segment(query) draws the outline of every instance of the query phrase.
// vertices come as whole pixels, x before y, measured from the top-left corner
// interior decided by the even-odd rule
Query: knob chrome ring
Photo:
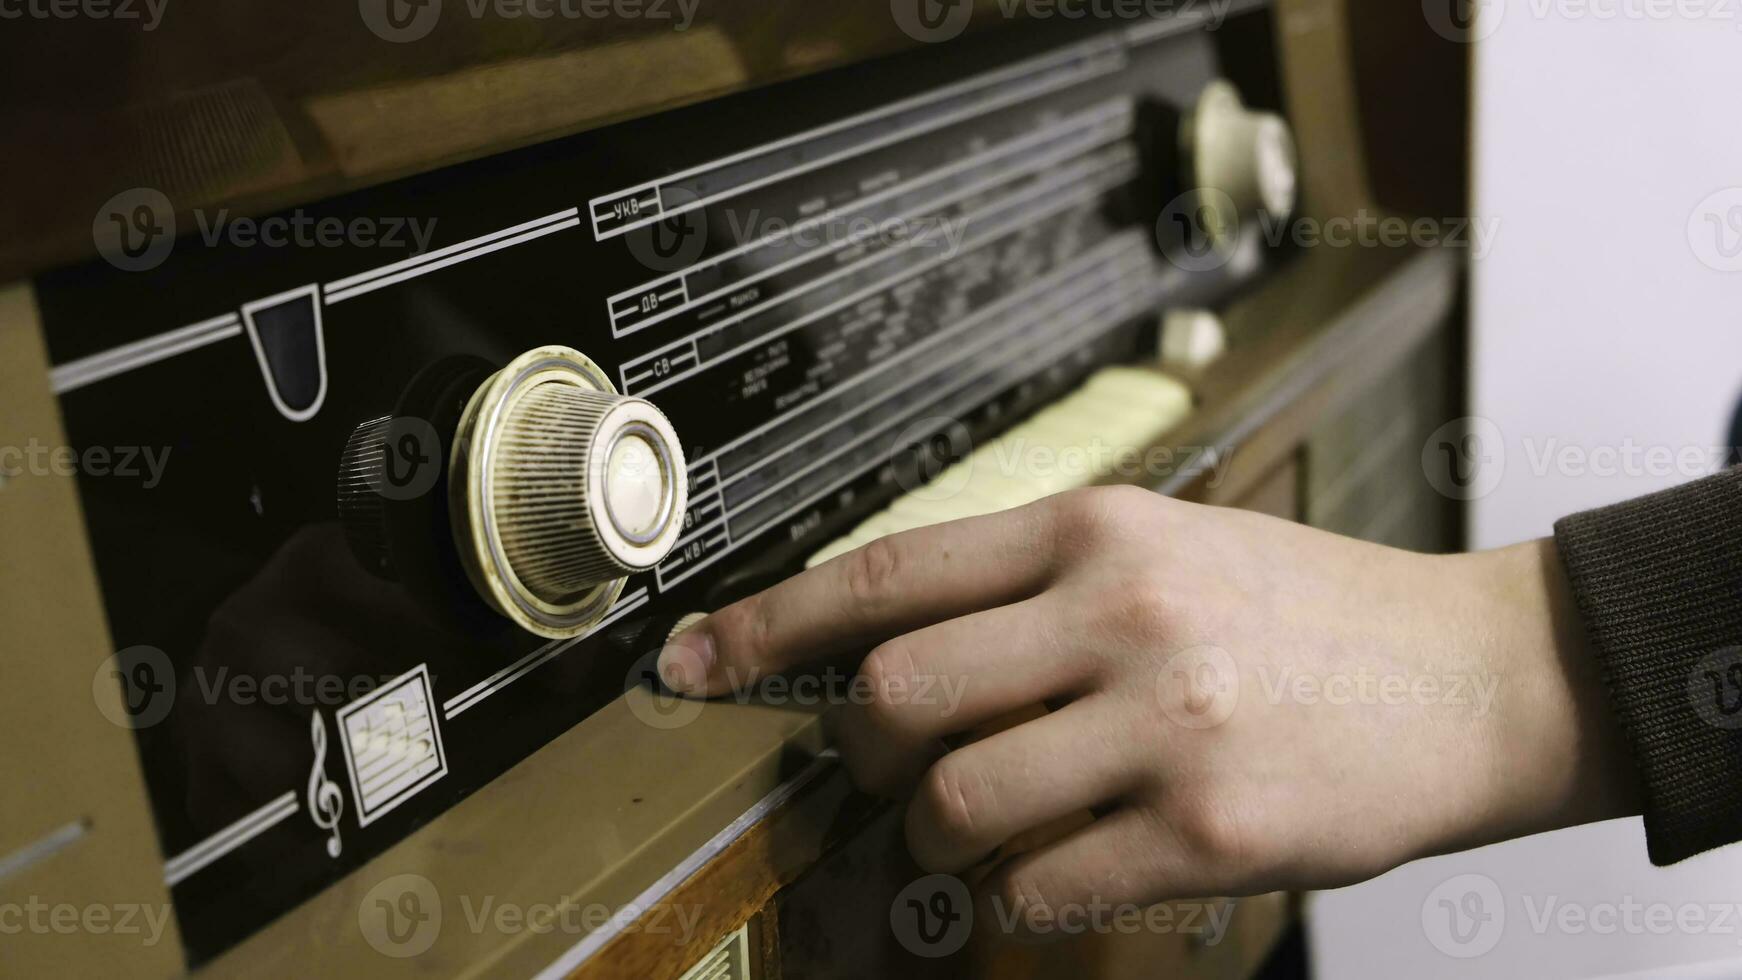
[[[525,628],[549,638],[569,638],[583,633],[597,624],[618,600],[626,583],[622,577],[600,584],[571,602],[552,604],[533,593],[514,571],[503,546],[494,514],[495,469],[492,463],[503,418],[519,397],[545,381],[557,381],[616,395],[616,389],[596,363],[567,348],[539,348],[516,359],[477,391],[466,407],[453,448],[452,478],[457,484],[453,502],[465,501],[463,512],[457,512],[455,530],[464,566],[491,604]]]

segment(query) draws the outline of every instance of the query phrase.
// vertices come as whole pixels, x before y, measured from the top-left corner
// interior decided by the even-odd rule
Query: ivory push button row
[[[817,551],[806,563],[811,568],[878,539],[902,531],[1015,508],[1053,494],[1099,483],[1135,454],[1142,454],[1192,413],[1191,393],[1180,381],[1151,369],[1115,366],[1101,370],[1076,391],[945,470],[928,485],[908,493],[840,539]]]
[[[574,637],[595,626],[615,603],[629,575],[651,569],[667,556],[678,539],[687,503],[687,476],[679,439],[667,418],[649,402],[619,395],[597,365],[572,349],[548,346],[527,353],[490,378],[474,393],[462,415],[451,458],[449,502],[462,563],[475,587],[495,609],[533,633],[550,638]]]

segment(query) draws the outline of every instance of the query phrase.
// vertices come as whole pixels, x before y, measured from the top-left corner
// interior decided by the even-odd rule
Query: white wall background
[[[1731,0],[1506,0],[1486,0],[1476,30],[1474,207],[1481,218],[1500,222],[1491,250],[1473,269],[1473,413],[1488,420],[1491,493],[1472,503],[1473,546],[1491,547],[1549,534],[1560,515],[1683,482],[1708,468],[1742,390],[1742,4]],[[1320,978],[1575,977],[1742,977],[1742,907],[1720,924],[1718,907],[1742,905],[1742,847],[1721,851],[1667,870],[1649,867],[1640,822],[1611,822],[1417,863],[1364,885],[1316,896],[1312,911],[1316,967]],[[1446,935],[1442,898],[1461,900],[1473,879],[1441,885],[1465,873],[1487,876],[1487,909],[1504,908],[1504,921],[1461,942]],[[1704,924],[1663,926],[1655,905]]]

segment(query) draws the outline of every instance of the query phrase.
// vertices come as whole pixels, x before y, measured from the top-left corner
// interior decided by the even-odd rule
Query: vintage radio
[[[156,945],[123,936],[29,937],[25,963],[97,963],[150,972],[336,969],[673,975],[703,959],[803,977],[806,908],[792,883],[885,818],[840,788],[811,713],[736,705],[689,710],[660,699],[650,660],[677,624],[877,536],[1118,478],[1109,461],[1034,478],[971,465],[1014,430],[1050,447],[1196,445],[1143,482],[1206,498],[1205,477],[1261,422],[1313,390],[1281,386],[1282,349],[1238,343],[1264,311],[1299,310],[1290,350],[1384,347],[1324,328],[1386,281],[1418,325],[1395,333],[1398,357],[1444,318],[1450,266],[1415,254],[1323,265],[1264,234],[1296,214],[1298,160],[1320,207],[1343,207],[1339,178],[1310,179],[1349,150],[1344,109],[1320,110],[1298,155],[1290,115],[1316,98],[1285,86],[1289,50],[1299,76],[1327,8],[1244,3],[1154,18],[991,22],[893,18],[864,42],[771,72],[749,57],[737,83],[654,97],[683,103],[542,118],[557,139],[495,129],[422,158],[477,157],[447,166],[401,166],[378,137],[331,172],[258,183],[233,211],[150,186],[114,187],[93,221],[94,256],[38,268],[4,297],[9,485],[4,488],[9,754],[30,799],[1,826],[0,897],[174,910]],[[599,902],[644,913],[781,819],[802,858],[771,859],[740,900],[717,899],[692,937],[643,962],[624,950],[624,915],[577,931],[464,927],[459,901]],[[311,112],[330,140],[370,113],[398,110],[433,124],[445,82],[409,76]],[[728,12],[660,53],[673,66],[742,29]],[[1229,486],[1294,487],[1279,449]],[[253,101],[230,90],[200,110],[214,126]],[[484,82],[472,121],[517,105]],[[1235,368],[1214,367],[1228,305]],[[868,922],[839,929],[887,929],[887,898]]]

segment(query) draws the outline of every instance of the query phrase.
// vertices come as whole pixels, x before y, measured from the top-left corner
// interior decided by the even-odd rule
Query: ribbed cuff
[[[1601,660],[1612,704],[1631,743],[1644,786],[1649,855],[1655,865],[1669,864],[1742,839],[1742,470],[1732,470],[1683,487],[1563,519],[1556,526],[1557,547],[1593,648]]]

